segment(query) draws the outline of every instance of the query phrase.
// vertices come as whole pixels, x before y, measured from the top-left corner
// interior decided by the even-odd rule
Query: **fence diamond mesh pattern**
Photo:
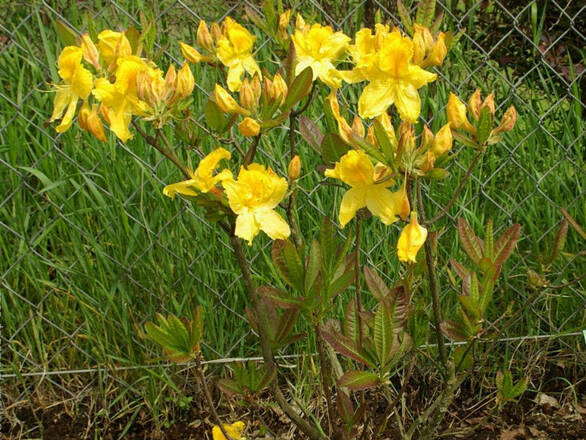
[[[75,399],[97,385],[102,376],[133,390],[136,378],[128,371],[160,368],[156,351],[140,337],[140,328],[158,312],[185,313],[197,303],[203,303],[215,330],[206,339],[206,359],[221,361],[253,355],[254,336],[247,328],[240,274],[230,257],[230,243],[194,206],[182,201],[170,202],[161,195],[161,187],[180,178],[174,169],[139,140],[106,145],[88,141],[86,135],[75,129],[61,136],[45,123],[52,109],[46,91],[56,65],[46,51],[57,51],[54,22],[60,19],[82,33],[83,13],[89,13],[101,28],[139,26],[137,2],[99,1],[74,14],[61,2],[41,1],[32,6],[9,5],[10,20],[0,24],[0,56],[7,67],[0,75],[0,165],[1,173],[0,228],[3,253],[0,266],[2,359],[0,372],[3,388],[19,390],[10,401],[24,399],[41,380]],[[525,305],[527,312],[518,316],[501,336],[508,341],[556,337],[563,349],[577,350],[578,330],[583,322],[586,297],[582,282],[570,282],[585,269],[577,241],[547,278],[563,288],[536,296],[520,282],[537,253],[548,247],[563,218],[559,210],[565,208],[584,225],[584,144],[582,120],[577,120],[574,127],[560,126],[563,113],[584,111],[582,87],[584,73],[583,65],[567,56],[573,46],[584,47],[586,7],[554,0],[545,2],[438,2],[438,8],[456,30],[466,28],[461,41],[473,53],[456,73],[449,66],[437,72],[445,83],[464,100],[477,85],[496,92],[499,115],[512,103],[519,109],[525,131],[495,147],[495,160],[486,162],[473,173],[466,189],[443,220],[439,235],[440,253],[454,253],[454,225],[459,216],[475,216],[478,225],[485,218],[496,216],[497,234],[516,221],[524,225],[523,240],[506,270],[507,280],[499,287],[506,297],[500,305]],[[194,42],[198,20],[219,21],[228,15],[242,16],[244,5],[262,13],[257,2],[206,2],[179,0],[156,2],[155,15],[160,33]],[[341,1],[334,5],[326,1],[306,0],[295,5],[334,27],[352,32],[376,10],[397,24],[395,1]],[[315,185],[317,173],[308,168],[298,198],[299,218],[308,218],[308,229],[317,228],[317,217],[333,216],[341,193]],[[363,247],[363,261],[391,281],[397,265],[389,255],[397,233],[372,225],[373,235]],[[260,160],[283,173],[287,163],[274,145],[261,143]],[[271,242],[262,240],[247,251],[253,268],[264,267]],[[535,6],[548,7],[543,33],[536,37],[527,25]],[[443,267],[441,297],[447,311],[453,303],[458,289],[450,284]],[[449,165],[452,176],[463,176],[472,157],[463,152]],[[163,44],[161,64],[181,62],[177,49]],[[543,148],[542,163],[526,163],[527,148]],[[196,102],[204,103],[210,84],[197,78]],[[434,199],[434,213],[440,212],[450,196],[449,190]],[[421,116],[429,124],[446,113],[441,107]],[[530,219],[536,216],[551,218],[545,228],[531,228]],[[85,377],[74,391],[68,383],[76,374]],[[260,51],[271,42],[260,36],[255,45]],[[207,133],[203,119],[197,120],[202,137]],[[299,137],[298,150],[308,152],[307,146]],[[314,114],[311,118],[320,124],[324,114]],[[572,136],[564,136],[564,130],[574,130]]]

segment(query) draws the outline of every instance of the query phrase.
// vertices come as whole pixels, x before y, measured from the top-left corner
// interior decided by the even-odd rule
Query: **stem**
[[[133,120],[132,123],[135,128],[140,135],[145,139],[145,141],[155,148],[169,160],[174,163],[177,167],[183,174],[185,178],[189,179],[191,178],[191,174],[187,167],[181,162],[170,147],[167,139],[166,139],[161,131],[158,132],[158,135],[163,139],[167,146],[167,148],[160,145],[157,138],[155,138],[146,133],[138,124],[137,122]]]
[[[211,394],[207,385],[207,382],[203,373],[201,363],[200,356],[199,353],[196,357],[196,371],[201,385],[203,389],[206,400],[211,413],[214,420],[227,440],[235,440],[225,431],[224,425],[220,419],[218,414],[215,408]]]
[[[323,440],[324,438],[317,428],[302,418],[287,401],[279,386],[278,373],[271,387],[277,402],[283,411],[295,424],[302,431],[312,440]],[[240,240],[231,233],[230,239],[237,261],[242,273],[249,299],[258,318],[262,316],[262,310],[255,284],[252,279],[248,263],[243,252]],[[273,355],[271,345],[265,323],[264,319],[257,319],[261,344],[262,356],[269,369],[277,368]]]
[[[309,106],[312,100],[314,95],[315,87],[316,82],[314,81],[311,88],[310,93],[307,100],[303,106],[298,110],[294,111],[296,110],[291,111],[291,115],[296,118],[296,117],[304,112]]]
[[[323,342],[317,323],[314,327],[320,364],[320,374],[322,382],[322,386],[326,400],[328,416],[328,434],[330,438],[332,435],[335,418],[332,399],[329,382],[330,374],[324,351]]]
[[[441,314],[438,283],[435,265],[433,261],[432,248],[431,240],[429,238],[424,242],[425,250],[426,264],[429,276],[429,283],[432,296],[432,304],[434,316],[434,323],[440,359],[443,366],[445,369],[447,366],[447,354],[443,336],[441,332],[440,325],[442,321]],[[417,178],[416,183],[417,198],[419,214],[423,224],[425,222],[425,217],[420,180]]]
[[[295,207],[297,188],[294,182],[290,178],[290,182],[292,189],[288,202],[286,212],[288,221],[291,226],[293,239],[298,250],[303,244],[299,226],[295,213]],[[290,160],[292,160],[296,154],[295,139],[294,135],[297,119],[297,114],[291,111],[290,116],[289,142],[290,152]]]
[[[425,222],[426,225],[430,225],[434,223],[444,217],[448,212],[451,207],[455,202],[457,198],[463,189],[465,185],[473,170],[482,156],[483,152],[482,150],[479,150],[474,157],[467,170],[465,174],[462,178],[459,185],[453,194],[451,198],[444,208],[442,208],[442,212],[437,215],[431,219]]]
[[[381,421],[374,437],[374,439],[378,438],[383,432],[386,427],[389,417],[392,413],[404,393],[412,375],[417,357],[413,354],[411,357],[407,372],[403,381],[401,388],[399,392],[395,398],[392,403],[390,403],[382,417]]]
[[[260,140],[261,135],[259,134],[253,138],[252,144],[247,152],[242,164],[245,168],[247,168],[253,160]]]
[[[360,265],[361,234],[362,215],[360,209],[356,214],[356,221],[355,254],[355,266],[354,270],[355,282],[355,297],[356,319],[358,326],[358,334],[360,343],[362,344],[363,337],[362,330],[362,319],[361,315],[362,311],[361,290]],[[361,393],[361,405],[365,405],[365,392],[364,389]]]

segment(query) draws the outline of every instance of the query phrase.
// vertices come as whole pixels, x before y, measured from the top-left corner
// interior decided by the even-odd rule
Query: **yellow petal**
[[[259,123],[255,120],[249,117],[245,117],[238,125],[238,129],[240,133],[244,136],[249,137],[257,136],[260,132],[261,127]]]
[[[215,176],[213,174],[218,165],[221,160],[231,158],[231,153],[224,148],[220,147],[205,156],[200,162],[193,176],[195,185],[201,192],[209,192],[217,183],[233,177],[229,170],[224,170]]]
[[[218,84],[215,84],[214,94],[218,107],[223,111],[230,114],[238,114],[246,116],[250,113],[238,104],[228,91],[227,91],[222,87]]]
[[[163,194],[168,197],[174,199],[175,195],[178,194],[190,196],[197,196],[199,193],[192,188],[195,186],[195,181],[191,179],[188,180],[172,184],[165,186],[163,190]]]
[[[91,92],[93,85],[93,77],[90,71],[79,65],[72,77],[71,82],[72,92],[82,99],[87,99],[87,98]]]
[[[415,122],[420,114],[421,106],[420,98],[418,92],[415,87],[410,84],[394,84],[390,89],[394,99],[394,101],[400,116],[404,121]]]
[[[247,209],[238,214],[236,219],[235,228],[235,235],[247,241],[249,245],[252,245],[252,241],[258,234],[260,230],[260,226],[257,221],[254,213]]]
[[[78,99],[76,95],[69,95],[70,99],[65,114],[62,119],[60,124],[56,127],[56,131],[60,133],[64,132],[69,129],[72,124],[72,121],[75,114]]]
[[[419,250],[424,243],[427,237],[427,229],[419,225],[417,221],[417,214],[412,211],[411,221],[401,232],[397,245],[397,251],[400,262],[416,262],[416,256]]]
[[[82,49],[76,46],[68,46],[63,49],[58,58],[59,76],[63,79],[69,82],[73,76],[80,65],[83,54]]]
[[[223,427],[227,434],[235,440],[244,440],[242,433],[245,427],[245,423],[238,421],[231,425],[224,424]],[[214,426],[212,429],[212,434],[213,440],[227,440],[223,434],[219,426]]]
[[[441,155],[451,150],[453,141],[450,127],[450,123],[447,123],[439,130],[434,139],[431,150],[436,157]]]
[[[357,186],[372,185],[374,180],[374,167],[371,161],[364,151],[360,150],[350,150],[343,156],[340,159],[336,164],[333,172],[326,173],[326,177],[336,177],[352,187]]]
[[[66,108],[69,104],[72,96],[71,89],[70,85],[64,85],[60,86],[57,86],[56,92],[53,105],[53,111],[50,121],[51,123],[57,119],[61,118]]]
[[[408,75],[405,79],[410,83],[417,89],[421,88],[428,83],[435,81],[437,78],[437,74],[429,72],[419,67],[420,66],[410,65],[408,71]]]
[[[370,186],[366,193],[366,205],[368,209],[372,214],[380,219],[385,225],[389,225],[393,223],[398,219],[397,217],[400,206],[397,205],[397,200],[389,189],[385,188],[384,184]]]
[[[374,118],[386,112],[388,107],[393,104],[394,100],[393,86],[391,80],[377,80],[368,84],[363,90],[358,103],[359,114],[361,118]]]
[[[181,42],[179,43],[181,52],[183,56],[188,62],[196,64],[200,62],[202,60],[203,56],[193,47],[185,43]]]
[[[103,59],[108,66],[112,64],[116,59],[131,55],[132,49],[129,41],[123,33],[117,32],[110,30],[103,30],[98,36],[98,48],[101,59]]]
[[[352,187],[344,195],[340,206],[339,217],[340,224],[342,228],[353,218],[358,210],[366,206],[366,191],[365,187]]]
[[[289,237],[291,231],[289,226],[285,220],[274,210],[260,210],[255,212],[256,221],[260,225],[260,229],[268,235],[271,239],[276,240],[278,239],[283,240]]]

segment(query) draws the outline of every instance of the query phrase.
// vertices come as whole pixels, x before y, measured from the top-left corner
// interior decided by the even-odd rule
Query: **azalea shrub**
[[[351,35],[306,18],[274,1],[265,2],[263,19],[251,9],[246,13],[256,32],[228,16],[220,23],[199,22],[195,41],[176,41],[185,62],[180,66],[163,66],[154,46],[154,24],[143,20],[143,30],[103,31],[78,37],[60,25],[70,44],[63,48],[58,60],[60,82],[55,85],[54,111],[50,119],[60,133],[70,129],[77,114],[77,125],[99,140],[108,142],[108,130],[123,143],[139,136],[176,166],[183,179],[161,188],[172,204],[180,198],[194,204],[229,240],[247,292],[246,316],[258,340],[263,361],[234,365],[233,374],[217,381],[217,388],[243,405],[254,406],[262,398],[276,402],[290,422],[310,439],[383,438],[390,422],[404,439],[433,438],[462,383],[472,375],[483,354],[473,348],[495,331],[485,323],[502,270],[521,233],[519,225],[512,225],[496,238],[490,220],[479,233],[460,218],[457,233],[468,260],[449,262],[460,290],[456,315],[445,317],[441,314],[437,268],[445,265],[435,251],[439,233],[433,225],[450,210],[474,168],[515,125],[516,108],[497,112],[496,96],[477,90],[464,102],[453,93],[445,103],[438,100],[433,86],[460,34],[442,31],[442,17],[435,14],[435,1],[421,0],[413,18],[399,0],[400,23],[378,22]],[[214,395],[202,369],[201,341],[205,340],[205,310],[199,306],[190,317],[159,316],[144,327],[144,336],[159,344],[169,361],[194,363],[214,424],[213,439],[244,438],[246,422],[222,420],[215,409]],[[344,187],[341,203],[332,218],[325,217],[317,237],[299,228],[296,199],[302,173],[322,173],[321,192],[332,191],[332,186]],[[316,358],[321,384],[311,392],[326,404],[314,414],[300,412],[288,385],[292,379],[279,367],[277,353],[297,351]],[[424,409],[409,410],[404,397],[429,326],[434,330],[438,368],[444,382]],[[385,264],[372,267],[361,262],[361,239],[380,221],[397,246],[386,251],[402,263],[391,284],[384,282]],[[261,139],[278,126],[289,131],[289,143],[281,148],[290,161],[286,176],[275,171],[256,153]],[[261,275],[265,285],[252,272],[242,247],[254,244],[260,233],[272,239],[272,271]],[[196,82],[192,68],[197,63],[222,78],[210,91],[204,107],[195,106],[192,95]],[[528,381],[503,370],[495,379],[500,407],[522,393]],[[258,64],[255,33],[267,34],[281,62]],[[475,151],[460,182],[450,181],[448,166],[462,148]],[[421,116],[423,89],[428,99],[446,124],[434,132]],[[454,189],[451,200],[432,216],[434,189],[445,178]],[[305,113],[311,104],[322,106],[337,129],[326,131]],[[384,414],[372,413],[364,390],[377,391],[386,402]],[[433,313],[429,316],[414,308],[414,297],[429,291]],[[217,147],[203,152],[197,142],[201,125]],[[311,335],[316,341],[317,352],[293,342]],[[322,162],[316,170],[303,169],[312,157]],[[169,131],[176,135],[174,144],[166,138]],[[450,350],[446,339],[458,343]],[[348,237],[342,241],[337,227]]]

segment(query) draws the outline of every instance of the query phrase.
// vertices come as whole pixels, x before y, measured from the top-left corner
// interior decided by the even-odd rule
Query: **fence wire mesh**
[[[161,369],[163,364],[151,360],[159,354],[140,337],[139,329],[158,312],[182,313],[199,302],[206,305],[213,334],[206,338],[206,359],[219,363],[250,357],[254,338],[246,323],[239,271],[230,258],[230,245],[223,235],[187,202],[163,200],[161,186],[179,179],[176,172],[138,140],[98,145],[80,133],[57,134],[46,122],[51,111],[51,99],[46,96],[58,45],[53,23],[59,19],[82,33],[85,13],[103,28],[139,27],[140,1],[94,1],[72,9],[67,1],[44,1],[29,5],[8,2],[8,20],[0,24],[0,79],[0,159],[2,198],[0,205],[1,254],[0,265],[2,348],[0,376],[3,389],[18,393],[3,396],[9,403],[27,399],[41,380],[74,399],[84,395],[106,378],[127,389],[139,389],[133,370]],[[584,183],[583,94],[584,66],[577,54],[585,45],[586,6],[572,1],[507,2],[491,1],[439,1],[438,7],[453,30],[465,29],[461,42],[468,49],[454,74],[455,62],[436,73],[464,100],[477,85],[488,91],[495,89],[499,113],[514,103],[519,110],[524,132],[499,144],[492,160],[474,172],[466,189],[444,219],[439,238],[440,253],[455,253],[453,226],[460,215],[479,223],[487,217],[497,217],[498,233],[515,221],[523,224],[523,239],[500,287],[504,297],[499,306],[514,305],[510,314],[515,318],[501,339],[508,343],[556,337],[562,350],[579,351],[579,329],[583,326],[586,295],[579,277],[584,268],[579,240],[571,238],[561,263],[551,267],[547,277],[551,287],[538,296],[524,286],[527,268],[536,269],[534,256],[547,249],[563,218],[560,209],[566,209],[584,226]],[[193,42],[198,20],[219,21],[228,15],[242,16],[244,5],[262,14],[258,3],[246,1],[207,2],[180,0],[152,2],[159,33]],[[295,3],[295,7],[336,28],[353,32],[362,24],[372,24],[374,11],[399,24],[394,1],[342,0],[338,2],[307,0]],[[377,226],[363,249],[363,261],[391,280],[395,265],[389,256],[393,240]],[[298,211],[315,228],[316,218],[334,214],[338,194],[324,201],[323,189],[302,183]],[[272,146],[262,143],[262,161],[283,172],[287,163]],[[442,267],[442,301],[448,314],[457,292]],[[270,243],[266,240],[248,250],[253,267],[264,265]],[[450,165],[450,173],[461,177],[471,158],[462,152]],[[166,62],[181,62],[176,49],[159,40]],[[201,77],[194,93],[202,103],[211,87]],[[445,195],[434,198],[434,212],[440,212],[451,193],[444,190]],[[445,109],[438,108],[423,117],[431,124]],[[260,50],[271,42],[259,36],[256,46]],[[84,376],[77,388],[71,386],[72,376]],[[526,312],[515,317],[514,309],[526,306]],[[305,152],[307,146],[300,139],[298,148]],[[311,116],[319,123],[324,113]],[[530,154],[537,147],[543,154]]]

